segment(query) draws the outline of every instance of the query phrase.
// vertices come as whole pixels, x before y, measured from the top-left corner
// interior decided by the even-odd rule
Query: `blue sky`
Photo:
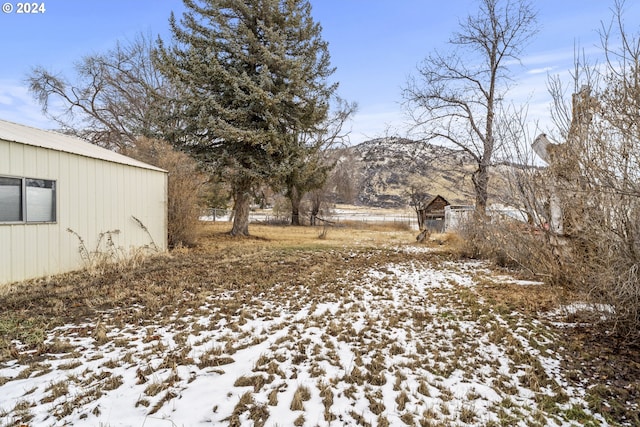
[[[404,134],[408,128],[407,120],[403,112],[401,90],[409,75],[415,74],[417,64],[436,48],[446,48],[446,41],[458,27],[458,21],[477,8],[477,1],[465,0],[311,0],[314,18],[322,24],[324,38],[329,42],[333,66],[338,67],[334,77],[340,84],[339,92],[342,97],[359,104],[359,109],[351,124],[351,142],[356,143],[388,133]],[[46,11],[41,14],[16,14],[17,1],[10,1],[14,12],[0,14],[0,118],[41,128],[52,128],[56,125],[45,118],[23,82],[31,67],[39,65],[58,73],[69,74],[75,61],[85,55],[108,50],[118,41],[130,40],[141,32],[169,39],[168,18],[172,10],[179,14],[183,9],[181,0],[49,0],[44,2]],[[513,67],[516,86],[510,92],[515,102],[528,100],[530,120],[546,120],[550,100],[546,87],[547,73],[566,74],[572,65],[574,46],[577,42],[587,52],[594,51],[599,39],[597,32],[602,21],[610,21],[613,0],[541,0],[533,2],[539,13],[540,31],[522,55],[522,66]],[[640,2],[627,1],[625,19],[629,32],[640,35]]]

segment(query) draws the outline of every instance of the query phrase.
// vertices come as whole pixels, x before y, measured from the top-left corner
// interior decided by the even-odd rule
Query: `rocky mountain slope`
[[[337,150],[338,162],[333,176],[335,193],[339,201],[377,207],[399,207],[409,205],[410,193],[425,193],[431,197],[441,195],[452,204],[472,204],[474,199],[471,174],[475,168],[471,157],[463,151],[396,138],[381,138],[365,142],[355,146]]]

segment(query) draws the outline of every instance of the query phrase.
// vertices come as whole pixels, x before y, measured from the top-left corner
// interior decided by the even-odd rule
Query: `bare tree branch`
[[[451,51],[446,55],[436,51],[427,57],[418,69],[420,79],[410,78],[403,94],[412,116],[427,141],[439,141],[453,145],[467,152],[476,162],[477,168],[472,177],[476,195],[476,210],[483,215],[487,205],[489,173],[494,154],[502,143],[495,135],[496,109],[502,101],[510,83],[506,60],[517,60],[527,42],[537,31],[536,14],[527,0],[481,0],[478,12],[460,23],[460,30],[450,38]]]
[[[27,78],[31,92],[41,105],[44,113],[62,126],[64,130],[90,140],[92,142],[108,148],[119,149],[135,144],[136,139],[141,136],[154,137],[162,133],[161,129],[167,125],[160,112],[160,100],[172,91],[154,65],[152,55],[153,43],[148,36],[140,35],[128,44],[118,43],[115,48],[105,53],[86,56],[75,65],[74,85],[68,78],[59,76],[39,66],[34,68]],[[58,109],[60,103],[62,108]]]

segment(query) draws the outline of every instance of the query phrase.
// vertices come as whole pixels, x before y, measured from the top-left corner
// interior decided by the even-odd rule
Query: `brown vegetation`
[[[559,293],[551,286],[519,286],[504,283],[505,270],[453,262],[458,258],[447,244],[456,238],[414,246],[414,232],[378,226],[374,229],[333,228],[325,239],[318,239],[318,228],[254,226],[254,237],[238,240],[225,233],[228,224],[206,225],[197,248],[175,250],[170,254],[147,259],[135,268],[105,270],[100,276],[79,272],[25,284],[0,297],[4,310],[0,315],[0,364],[15,360],[28,366],[21,375],[32,378],[52,370],[45,359],[53,353],[82,359],[85,349],[74,349],[60,337],[52,342],[46,338],[57,325],[76,325],[70,332],[78,336],[95,337],[95,346],[107,342],[127,346],[111,333],[133,324],[148,346],[144,355],[132,352],[120,361],[104,356],[103,369],[132,365],[144,394],[137,403],[152,413],[167,405],[192,378],[185,378],[179,366],[219,375],[236,359],[236,353],[257,341],[243,332],[242,325],[255,318],[270,319],[281,316],[284,308],[295,311],[308,308],[309,316],[275,328],[290,327],[291,333],[282,336],[253,364],[253,371],[237,372],[236,385],[240,399],[228,420],[231,424],[246,416],[263,423],[285,395],[284,381],[304,372],[313,379],[295,387],[282,403],[293,411],[305,411],[319,395],[327,422],[341,414],[332,406],[345,399],[356,399],[362,386],[371,411],[382,423],[396,408],[407,422],[425,422],[430,419],[443,425],[460,420],[478,419],[471,406],[454,407],[455,393],[441,381],[457,371],[473,377],[479,368],[499,370],[499,362],[476,351],[481,339],[502,347],[512,369],[526,371],[519,379],[496,377],[491,386],[504,397],[504,423],[514,416],[512,410],[529,411],[508,398],[522,386],[550,391],[555,380],[541,369],[535,353],[525,349],[522,339],[529,340],[528,346],[544,354],[566,354],[564,370],[574,369],[607,342],[600,341],[584,348],[577,346],[584,330],[558,330],[543,322],[541,315],[573,298]],[[627,362],[635,354],[629,348],[622,354],[604,353],[608,359],[589,360],[589,372],[611,376],[607,383],[577,374],[569,379],[582,386],[599,385],[587,398],[596,410],[600,396],[612,404],[621,396],[634,403],[624,410],[617,406],[609,415],[612,421],[636,420],[638,396],[632,378],[640,373],[638,365],[629,364],[615,372],[608,367]],[[471,289],[452,280],[443,286],[399,295],[393,265],[405,265],[416,273],[429,270],[456,271],[462,281],[467,276],[476,283]],[[202,343],[184,337],[217,326],[220,319],[226,319],[226,337],[196,356],[192,350]],[[545,396],[543,420],[567,416],[563,405],[566,396],[557,391]],[[338,375],[326,376],[326,366],[341,366],[336,346],[350,346],[356,358]],[[86,383],[118,388],[121,380],[97,371]],[[409,410],[428,397],[438,400],[438,414]],[[322,347],[297,335],[306,328],[321,330]],[[171,329],[177,348],[171,350],[162,344],[158,329]],[[416,346],[399,343],[389,332],[406,331]],[[330,317],[315,308],[332,301],[340,310]],[[190,313],[206,312],[210,325],[187,320]],[[371,304],[391,303],[383,316],[370,314]],[[395,393],[391,405],[380,394],[390,381]],[[100,397],[99,388],[84,392],[86,402]],[[47,396],[66,392],[63,383],[52,386]],[[81,399],[69,401],[69,409],[82,407]],[[420,387],[416,390],[407,387],[409,377]],[[362,318],[361,326],[355,330],[352,319]],[[377,279],[373,282],[366,272],[375,271]],[[364,415],[355,413],[347,417],[359,420]],[[160,355],[161,364],[149,364]],[[206,305],[215,300],[215,310]],[[14,378],[0,378],[0,384]]]
[[[168,171],[168,186],[167,190],[168,206],[167,212],[168,230],[168,244],[171,249],[177,246],[193,246],[196,242],[197,235],[199,230],[199,216],[201,212],[202,199],[206,190],[207,177],[199,171],[198,163],[188,155],[175,149],[168,143],[164,141],[145,138],[141,138],[136,141],[135,146],[124,149],[123,153],[129,156],[161,168]]]

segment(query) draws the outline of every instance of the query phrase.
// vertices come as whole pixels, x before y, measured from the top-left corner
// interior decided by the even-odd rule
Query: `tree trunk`
[[[310,224],[311,226],[315,226],[317,221],[316,221],[320,210],[321,200],[320,202],[320,197],[316,194],[314,194],[312,198],[312,203],[310,219]]]
[[[300,205],[296,206],[292,206],[292,212],[291,221],[291,225],[297,226],[301,225],[300,223],[299,206]]]
[[[249,222],[250,199],[249,192],[244,189],[238,189],[235,194],[233,225],[231,232],[230,231],[231,236],[249,236],[248,226]]]
[[[292,208],[291,221],[291,225],[300,226],[300,213],[299,215],[301,200],[302,199],[301,194],[294,185],[288,192]]]
[[[414,206],[414,210],[415,210],[417,216],[418,228],[419,230],[423,230],[424,228],[424,222],[425,217],[423,215],[424,210],[419,208],[418,206]]]
[[[473,173],[472,177],[476,198],[475,209],[478,216],[482,217],[486,216],[486,211],[488,196],[488,185],[489,179],[488,166],[484,164],[480,163],[477,170]]]

